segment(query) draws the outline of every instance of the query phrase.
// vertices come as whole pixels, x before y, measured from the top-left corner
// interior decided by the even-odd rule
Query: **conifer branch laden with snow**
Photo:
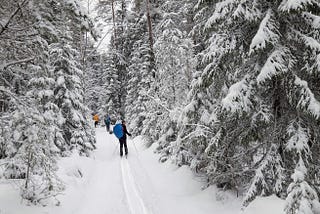
[[[297,101],[298,99],[297,107],[300,108],[313,116],[318,119],[320,116],[320,102],[316,99],[314,95],[308,86],[308,84],[306,81],[302,80],[297,76],[295,76],[294,85],[296,90],[297,96],[298,94]]]
[[[265,17],[263,19],[260,24],[259,28],[256,34],[251,41],[249,54],[251,54],[260,49],[265,49],[268,44],[269,43],[274,46],[278,43],[279,38],[278,25],[280,24],[275,23],[274,16],[273,18],[274,14],[270,8],[266,13]]]
[[[68,155],[74,150],[88,156],[95,147],[94,133],[88,117],[89,110],[102,115],[109,114],[114,119],[118,117],[126,118],[135,135],[144,135],[148,140],[148,146],[155,143],[163,161],[171,160],[179,166],[186,165],[206,178],[206,185],[215,185],[224,190],[230,189],[245,195],[243,205],[247,206],[259,196],[275,195],[286,200],[286,213],[318,213],[319,157],[318,151],[320,106],[319,102],[320,44],[320,3],[315,0],[284,0],[278,1],[256,0],[226,0],[204,1],[181,0],[147,1],[149,7],[141,1],[133,1],[130,6],[125,0],[99,1],[98,8],[98,21],[105,21],[114,28],[105,54],[98,52],[86,32],[93,32],[92,25],[86,14],[81,11],[78,0],[49,1],[29,0],[18,11],[16,2],[9,0],[0,7],[0,12],[5,18],[0,21],[0,62],[1,66],[0,79],[0,158],[5,160],[4,177],[24,179],[23,196],[31,201],[45,203],[47,196],[54,197],[64,189],[56,175],[58,157]]]
[[[204,44],[205,49],[198,54],[201,58],[200,71],[195,80],[191,92],[193,112],[188,115],[188,119],[200,120],[197,112],[210,109],[219,119],[219,124],[209,124],[214,133],[218,133],[219,127],[223,127],[225,134],[220,143],[223,150],[208,143],[207,158],[218,157],[219,152],[228,156],[223,159],[216,159],[228,166],[220,170],[209,162],[207,166],[207,173],[210,178],[226,176],[232,174],[236,180],[228,182],[235,190],[238,183],[248,187],[245,202],[245,206],[258,195],[276,194],[280,197],[286,197],[286,190],[290,182],[288,178],[296,165],[295,161],[287,156],[284,147],[286,139],[286,127],[292,118],[310,118],[304,121],[304,126],[309,128],[311,133],[318,133],[316,126],[318,118],[318,101],[319,93],[315,91],[318,87],[318,53],[319,30],[318,30],[319,4],[314,0],[298,1],[283,0],[271,6],[267,1],[221,1],[211,4],[199,0],[195,7],[197,11],[195,32],[203,25],[207,32],[202,33]],[[236,175],[237,163],[232,161],[242,156],[239,152],[235,152],[227,146],[234,145],[230,141],[237,142],[239,151],[243,149],[248,150],[253,149],[256,142],[263,147],[266,142],[273,143],[272,150],[268,158],[270,165],[266,164],[255,166],[255,162],[243,156],[241,162],[242,168],[253,167],[248,171],[241,172],[248,176],[245,180],[237,179]],[[218,103],[218,107],[202,100],[208,97]],[[202,135],[201,142],[207,143],[206,138],[212,138],[214,134]],[[315,179],[307,170],[308,177]],[[257,150],[249,157],[255,157]],[[297,206],[290,211],[296,212]],[[213,6],[211,12],[208,5]],[[255,130],[251,134],[249,130]],[[236,127],[231,124],[236,123]]]
[[[246,206],[258,196],[263,196],[268,195],[272,192],[280,193],[283,191],[284,175],[284,170],[282,166],[281,156],[277,153],[277,146],[274,144],[272,144],[266,154],[262,154],[261,160],[257,161],[258,167],[255,169],[254,176],[250,183],[250,186],[247,191],[245,197],[243,201],[243,206]]]
[[[257,77],[257,84],[261,84],[267,80],[267,79],[271,79],[276,76],[285,74],[291,68],[289,67],[291,59],[293,58],[290,52],[290,50],[284,47],[280,47],[279,49],[272,52],[263,66],[258,76]]]
[[[280,5],[279,8],[280,11],[287,12],[291,12],[296,10],[300,11],[305,9],[309,6],[315,5],[318,4],[315,0],[296,0],[298,1],[292,0],[283,0]]]
[[[252,99],[251,97],[253,92],[252,91],[253,89],[249,77],[245,77],[244,79],[232,85],[229,89],[228,93],[225,98],[223,98],[221,102],[224,110],[225,109],[233,113],[238,112],[248,112],[251,110],[252,106]]]
[[[68,102],[64,106],[56,100],[62,93],[59,88],[71,86],[73,82],[77,86],[69,88],[67,97],[73,99],[73,104],[82,111],[72,115],[72,119],[81,118],[83,123],[78,126],[86,133],[81,136],[85,143],[89,142],[91,146],[87,145],[81,152],[88,154],[93,148],[94,139],[89,126],[82,116],[87,114],[82,98],[82,93],[81,71],[74,68],[78,65],[78,57],[72,57],[75,53],[79,53],[78,41],[85,31],[90,31],[90,22],[81,10],[77,1],[44,2],[39,0],[29,0],[20,2],[12,1],[5,2],[0,9],[0,13],[7,17],[6,22],[1,21],[2,29],[0,34],[0,49],[3,54],[0,58],[1,69],[0,80],[1,87],[0,110],[1,118],[5,120],[1,125],[1,129],[11,130],[10,134],[2,131],[1,145],[6,144],[2,149],[0,158],[7,160],[4,171],[5,178],[10,179],[14,178],[23,181],[21,196],[25,199],[35,204],[39,203],[45,205],[64,190],[64,186],[57,174],[57,161],[60,156],[69,154],[71,148],[66,145],[69,139],[68,134],[69,130],[65,129],[63,125],[70,118],[66,118],[66,107],[72,102]],[[54,48],[55,44],[68,46],[76,47],[65,56],[60,58],[53,54],[57,59],[49,58]],[[68,66],[73,67],[79,76],[67,78],[69,74]],[[62,69],[56,73],[57,64],[52,63],[60,60]],[[80,142],[77,134],[75,142]],[[78,95],[71,96],[76,90]]]
[[[308,173],[308,168],[310,156],[310,149],[308,144],[309,138],[308,130],[302,127],[300,123],[294,121],[288,126],[287,132],[290,137],[287,143],[286,149],[294,154],[294,160],[296,161],[296,165],[293,173],[291,176],[292,181],[287,190],[288,194],[286,200],[286,205],[285,209],[286,213],[299,213],[303,212],[308,213],[316,213],[320,212],[320,205],[317,193],[313,187],[310,184]]]

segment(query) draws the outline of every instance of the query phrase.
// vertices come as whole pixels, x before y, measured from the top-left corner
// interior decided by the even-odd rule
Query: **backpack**
[[[122,124],[116,124],[113,128],[113,132],[118,139],[121,139],[119,138],[123,137],[124,133],[123,134],[123,129]]]

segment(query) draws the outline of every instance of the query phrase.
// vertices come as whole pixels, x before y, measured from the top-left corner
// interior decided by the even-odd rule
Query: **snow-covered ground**
[[[246,214],[283,214],[284,202],[274,197],[258,198],[245,210],[241,212],[241,198],[236,198],[233,194],[220,191],[213,187],[202,190],[203,183],[200,178],[193,175],[187,167],[177,167],[169,163],[162,164],[158,162],[159,156],[153,152],[154,148],[145,149],[142,139],[138,138],[128,140],[129,155],[127,159],[119,157],[118,140],[112,135],[107,134],[104,128],[97,128],[97,149],[91,158],[75,156],[61,159],[59,173],[66,185],[66,189],[63,195],[58,196],[59,206],[52,205],[44,207],[40,206],[29,206],[20,199],[17,181],[10,181],[0,180],[0,214],[99,214],[210,214],[214,213],[225,214],[235,214],[239,213]]]

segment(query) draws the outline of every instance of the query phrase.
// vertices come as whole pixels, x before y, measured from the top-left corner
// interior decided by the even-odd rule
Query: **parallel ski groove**
[[[133,177],[131,171],[129,164],[127,159],[121,159],[121,168],[123,184],[124,189],[128,203],[131,214],[147,214],[150,212],[148,212],[143,200],[138,191]]]

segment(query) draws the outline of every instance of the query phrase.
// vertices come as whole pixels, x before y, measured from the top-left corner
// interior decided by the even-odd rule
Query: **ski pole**
[[[113,155],[114,155],[116,150],[118,146],[117,147],[117,143],[116,143],[114,151],[113,150]]]
[[[136,151],[137,155],[139,155],[139,153],[135,145],[135,143],[133,143],[134,147]]]

